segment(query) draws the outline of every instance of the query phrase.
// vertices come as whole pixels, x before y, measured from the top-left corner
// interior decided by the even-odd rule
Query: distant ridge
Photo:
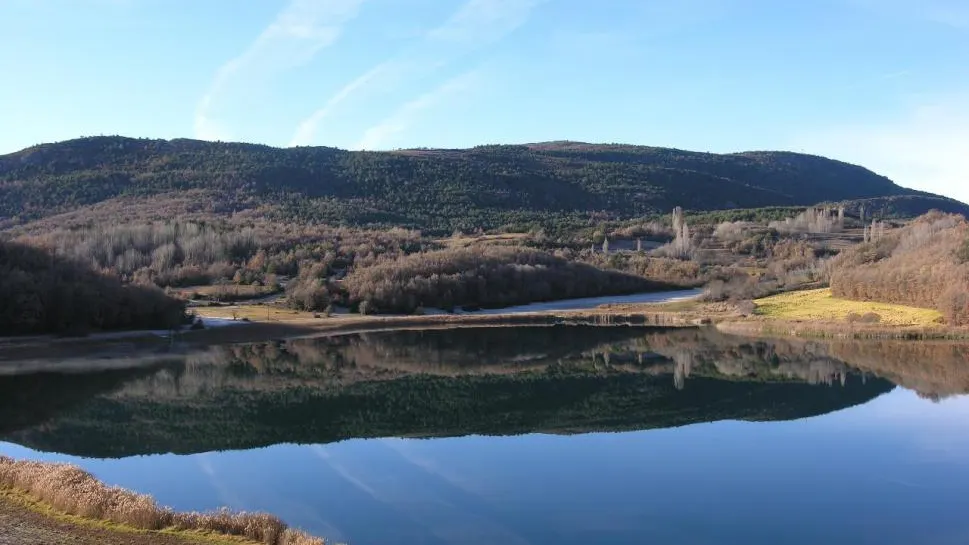
[[[869,211],[886,215],[917,215],[932,209],[969,215],[968,205],[945,197],[904,188],[863,167],[821,157],[790,152],[759,151],[725,154],[704,153],[657,147],[560,141],[513,145],[485,145],[467,149],[412,149],[381,152],[357,152],[325,147],[276,148],[257,144],[212,142],[187,139],[161,140],[100,136],[39,145],[0,157],[0,229],[48,218],[52,224],[155,219],[185,215],[217,218],[242,213],[278,221],[321,222],[359,226],[400,226],[442,232],[458,229],[491,229],[506,225],[601,219],[623,219],[663,213],[678,205],[693,211],[774,206],[809,206],[826,201],[854,206],[864,200]]]

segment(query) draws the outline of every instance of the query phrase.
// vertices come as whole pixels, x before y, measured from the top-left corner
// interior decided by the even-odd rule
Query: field
[[[500,234],[478,235],[458,235],[439,239],[435,242],[443,246],[451,248],[464,248],[477,245],[482,245],[493,244],[491,245],[514,244],[523,241],[529,236],[525,233],[504,233]]]
[[[280,291],[269,286],[253,285],[227,285],[205,285],[174,289],[174,295],[184,299],[197,299],[223,301],[234,301],[252,299],[268,296]]]
[[[325,313],[318,313],[292,310],[278,305],[265,305],[239,304],[239,305],[192,308],[192,311],[204,318],[214,318],[240,320],[245,320],[255,322],[313,323],[321,322],[327,319]],[[345,315],[345,317],[362,317],[359,315]],[[332,316],[330,321],[337,316]]]
[[[942,315],[936,310],[881,303],[856,301],[834,298],[830,289],[811,290],[791,292],[761,299],[755,301],[757,314],[764,317],[787,320],[852,322],[857,321],[897,326],[917,326],[926,327],[939,325],[942,321]]]

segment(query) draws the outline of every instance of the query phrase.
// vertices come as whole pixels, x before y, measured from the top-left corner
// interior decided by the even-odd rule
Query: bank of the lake
[[[55,513],[50,507],[34,500],[24,494],[10,490],[0,489],[0,543],[58,545],[224,545],[250,543],[237,539],[183,533],[142,531],[132,528]]]
[[[161,358],[175,349],[217,343],[254,342],[265,340],[405,329],[574,325],[617,326],[648,326],[681,328],[714,327],[725,333],[748,336],[902,340],[969,340],[969,327],[955,327],[942,324],[937,312],[919,308],[835,299],[827,289],[793,292],[755,301],[753,311],[739,304],[702,302],[697,290],[649,294],[639,302],[636,296],[574,300],[472,313],[435,313],[419,315],[366,315],[346,313],[330,315],[292,310],[272,305],[237,305],[202,307],[193,310],[209,325],[205,329],[180,331],[174,334],[152,331],[59,338],[51,336],[0,338],[0,372],[11,371],[14,360],[18,366],[30,365],[33,357],[39,362],[57,353],[74,358],[87,355],[97,358],[105,368],[125,364],[117,359],[134,350],[141,352],[154,347]],[[565,308],[570,304],[580,308]]]
[[[72,465],[14,460],[0,455],[0,543],[42,543],[46,545],[74,544],[175,545],[200,544],[220,545],[243,544],[287,545],[323,545],[323,540],[289,528],[278,518],[268,514],[221,511],[208,514],[194,513],[178,513],[159,505],[149,496],[105,485],[90,474]]]

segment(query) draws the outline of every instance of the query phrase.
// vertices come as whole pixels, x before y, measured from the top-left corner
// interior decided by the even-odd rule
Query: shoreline
[[[182,513],[159,505],[151,496],[104,484],[88,472],[69,464],[26,461],[0,456],[0,523],[0,538],[6,537],[8,531],[21,542],[65,543],[69,541],[47,541],[67,536],[72,544],[83,538],[88,542],[119,544],[213,544],[324,545],[324,540],[291,528],[274,515],[221,510],[209,513]]]
[[[724,333],[743,336],[870,340],[969,340],[969,327],[853,323],[835,319],[788,319],[757,315],[742,315],[731,304],[699,302],[692,300],[666,303],[617,303],[584,310],[546,310],[531,312],[479,314],[379,315],[343,315],[324,317],[313,313],[274,309],[275,315],[268,314],[264,307],[229,306],[200,309],[199,316],[209,319],[227,320],[234,323],[204,329],[178,332],[173,335],[161,335],[154,331],[97,334],[81,337],[7,337],[0,340],[0,374],[35,364],[46,370],[42,360],[59,355],[96,360],[101,368],[108,369],[125,366],[122,359],[135,353],[160,359],[182,350],[219,342],[226,344],[397,330],[493,327],[590,326],[622,326],[680,328],[713,327]],[[236,321],[226,316],[240,311],[245,315]]]

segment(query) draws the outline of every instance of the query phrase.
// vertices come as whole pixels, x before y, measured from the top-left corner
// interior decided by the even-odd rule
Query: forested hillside
[[[123,285],[119,279],[99,273],[79,263],[55,256],[42,249],[14,243],[0,242],[0,335],[51,333],[83,333],[94,331],[125,329],[151,329],[177,327],[184,321],[184,302],[169,298],[159,288],[134,285]]]
[[[590,219],[621,219],[664,213],[679,205],[690,211],[816,204],[823,201],[850,204],[859,199],[876,199],[867,206],[883,216],[899,210],[917,214],[932,209],[963,213],[969,211],[963,203],[906,189],[864,168],[819,157],[783,152],[756,152],[721,155],[661,148],[564,142],[514,146],[484,146],[463,150],[406,150],[391,152],[355,152],[318,147],[280,149],[260,145],[179,140],[168,141],[117,137],[94,137],[32,147],[0,158],[0,228],[6,228],[61,214],[62,224],[186,217],[218,217],[243,212],[273,220],[383,226],[393,225],[439,232],[495,228],[511,224],[586,222]]]

